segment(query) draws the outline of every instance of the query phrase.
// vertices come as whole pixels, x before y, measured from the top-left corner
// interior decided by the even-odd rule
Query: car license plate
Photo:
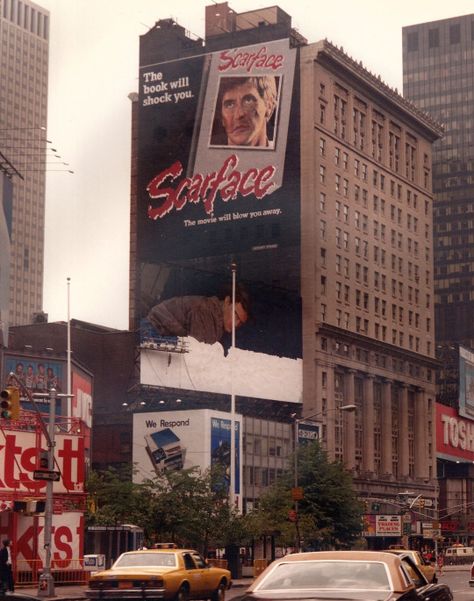
[[[131,586],[133,586],[131,581],[120,581],[119,584],[119,589],[128,589],[133,587]]]

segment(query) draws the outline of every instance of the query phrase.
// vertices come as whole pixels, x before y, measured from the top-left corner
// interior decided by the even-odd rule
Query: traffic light
[[[20,411],[20,401],[19,388],[12,386],[8,386],[0,392],[0,417],[6,419],[18,419]]]
[[[39,453],[38,469],[43,470],[48,470],[49,468],[49,455],[48,451],[40,450]]]

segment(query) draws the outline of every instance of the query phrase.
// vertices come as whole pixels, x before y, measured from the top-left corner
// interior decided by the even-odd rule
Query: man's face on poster
[[[267,122],[272,112],[271,108],[267,106],[254,84],[250,82],[245,82],[229,89],[223,94],[221,111],[222,121],[227,137],[227,144],[238,146],[267,146]]]

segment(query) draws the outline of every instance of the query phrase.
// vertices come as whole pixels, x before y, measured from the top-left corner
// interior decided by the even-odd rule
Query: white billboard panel
[[[217,462],[225,468],[226,485],[229,486],[230,468],[230,433],[231,421],[229,413],[206,409],[200,410],[135,413],[133,417],[133,463],[137,470],[134,479],[137,483],[148,479],[152,479],[167,470],[176,470],[197,467],[204,471]],[[242,476],[241,455],[242,415],[235,415],[235,447],[236,451],[235,472],[235,482],[236,502],[241,505],[241,486]]]
[[[191,337],[186,338],[188,352],[172,353],[149,349],[141,349],[140,358],[140,379],[142,385],[159,386],[224,394],[228,394],[231,389],[235,395],[297,403],[302,402],[302,359],[291,359],[232,347],[226,356],[221,343],[207,344],[199,342]]]

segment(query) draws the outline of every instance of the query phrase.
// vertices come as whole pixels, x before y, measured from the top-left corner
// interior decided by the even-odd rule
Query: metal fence
[[[51,571],[55,584],[62,585],[82,585],[87,583],[90,573],[85,571],[83,565],[83,558],[78,559],[64,560],[57,560],[52,562]],[[16,587],[29,587],[37,585],[43,570],[43,564],[41,560],[18,560],[14,568],[14,578]]]

